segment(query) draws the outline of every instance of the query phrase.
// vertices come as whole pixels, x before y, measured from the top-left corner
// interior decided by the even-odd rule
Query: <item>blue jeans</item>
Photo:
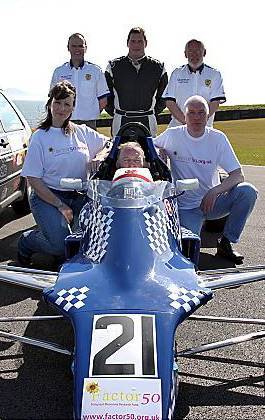
[[[243,230],[247,220],[253,209],[257,198],[257,191],[255,187],[247,182],[243,182],[234,187],[228,192],[220,195],[216,201],[213,210],[205,215],[200,208],[188,209],[179,209],[180,224],[195,233],[199,235],[204,221],[209,220],[219,219],[228,215],[224,229],[223,234],[231,243],[237,243]]]
[[[38,228],[24,232],[21,236],[18,243],[18,250],[24,257],[30,257],[34,253],[40,253],[49,254],[60,257],[64,257],[64,251],[65,247],[64,243],[66,236],[70,234],[72,228],[77,225],[78,217],[81,209],[84,204],[85,198],[83,195],[71,192],[52,190],[54,194],[72,209],[74,217],[70,227],[64,216],[60,213],[58,209],[42,200],[36,193],[32,192],[30,199],[30,207]]]

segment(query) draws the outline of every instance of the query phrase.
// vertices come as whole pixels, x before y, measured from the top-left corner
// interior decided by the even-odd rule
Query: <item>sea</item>
[[[36,128],[39,123],[43,120],[46,114],[45,111],[45,101],[41,100],[28,100],[14,99],[13,101],[25,117],[31,128]]]

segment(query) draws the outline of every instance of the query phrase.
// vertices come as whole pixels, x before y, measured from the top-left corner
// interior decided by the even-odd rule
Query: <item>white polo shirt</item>
[[[162,97],[166,100],[174,100],[182,111],[184,112],[184,103],[190,96],[199,95],[205,98],[207,102],[216,101],[223,103],[226,101],[222,78],[219,71],[205,64],[202,65],[196,72],[192,72],[188,64],[175,69],[171,74],[168,85],[165,90]],[[173,117],[172,117],[169,127],[180,125],[183,124]],[[213,126],[214,115],[208,120],[207,125],[209,126]]]
[[[71,119],[74,120],[84,120],[84,121],[97,119],[100,113],[99,104],[99,99],[100,99],[109,95],[109,90],[106,81],[105,76],[100,67],[85,60],[83,65],[77,69],[68,62],[65,63],[61,66],[56,68],[53,74],[50,87],[51,89],[58,81],[67,80],[75,86],[77,95],[76,96],[76,104]]]
[[[170,158],[171,167],[173,179],[181,179],[198,178],[199,182],[199,188],[191,191],[187,191],[182,195],[178,197],[178,204],[180,208],[187,209],[191,209],[199,207],[202,199],[209,190],[220,183],[218,172],[219,167],[229,173],[241,167],[229,141],[224,133],[218,130],[206,126],[203,136],[197,138],[193,137],[188,133],[187,126],[172,127],[167,129],[157,137],[153,139],[154,145],[165,150]]]

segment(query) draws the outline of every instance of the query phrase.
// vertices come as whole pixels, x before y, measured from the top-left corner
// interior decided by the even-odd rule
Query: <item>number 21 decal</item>
[[[118,376],[157,377],[156,329],[155,328],[155,315],[131,314],[124,315],[120,314],[103,314],[94,316],[90,361],[90,367],[89,376]]]

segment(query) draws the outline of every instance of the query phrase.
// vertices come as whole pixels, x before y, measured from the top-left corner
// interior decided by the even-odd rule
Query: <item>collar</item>
[[[81,68],[82,69],[85,63],[85,62],[83,59],[78,68]],[[72,61],[70,58],[70,67],[73,68],[74,66]]]
[[[184,126],[185,128],[186,137],[193,141],[197,142],[203,140],[208,132],[208,131],[205,126],[205,128],[204,131],[201,136],[197,137],[192,136],[189,132],[188,129],[187,124]]]
[[[128,54],[127,56],[128,59],[132,64],[137,65],[142,64],[146,59],[146,55],[145,55],[139,59],[135,60],[133,60]]]
[[[190,65],[188,63],[187,65],[190,72],[191,73],[197,73],[195,72],[199,71],[200,75],[204,67],[204,63],[202,63],[201,66],[199,66],[196,70],[192,69]]]

